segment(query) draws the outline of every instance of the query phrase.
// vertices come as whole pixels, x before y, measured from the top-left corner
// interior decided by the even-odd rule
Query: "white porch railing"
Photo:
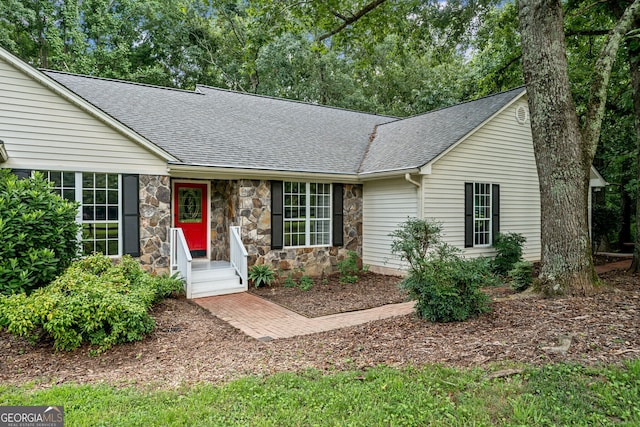
[[[185,288],[186,298],[191,299],[191,271],[192,257],[186,242],[184,234],[181,228],[170,228],[170,243],[171,247],[170,254],[170,267],[172,275],[176,270],[185,281]]]
[[[242,280],[242,285],[246,288],[248,285],[248,275],[247,258],[248,254],[242,242],[239,226],[230,226],[230,263]]]

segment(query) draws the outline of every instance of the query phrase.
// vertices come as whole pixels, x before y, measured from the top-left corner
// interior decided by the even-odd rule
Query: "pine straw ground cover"
[[[55,353],[49,343],[44,342],[34,345],[0,332],[0,381],[5,384],[22,384],[32,381],[42,385],[66,383],[150,384],[165,387],[204,381],[219,383],[251,374],[263,375],[278,372],[301,371],[311,367],[326,372],[369,368],[378,365],[399,366],[417,366],[436,363],[457,367],[477,366],[499,369],[527,363],[538,365],[555,362],[572,361],[587,365],[619,362],[640,357],[640,276],[627,274],[620,270],[600,275],[611,286],[593,297],[554,299],[505,299],[511,292],[505,289],[491,289],[494,299],[491,312],[462,323],[434,324],[420,320],[411,315],[372,322],[358,326],[306,336],[263,342],[250,338],[186,299],[169,299],[158,305],[153,315],[157,324],[156,330],[142,341],[119,346],[92,357],[87,348]],[[281,304],[290,305],[305,299],[312,307],[330,299],[331,310],[324,308],[313,315],[334,310],[342,300],[345,311],[391,302],[404,298],[396,289],[398,278],[372,275],[357,286],[365,286],[361,292],[353,292],[353,285],[332,286],[331,292],[316,285],[311,290],[291,296],[287,303],[283,296]],[[367,302],[353,305],[358,296],[363,296]]]

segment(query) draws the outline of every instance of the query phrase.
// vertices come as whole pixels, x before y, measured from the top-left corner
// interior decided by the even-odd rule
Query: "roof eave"
[[[167,168],[170,175],[175,177],[192,178],[213,178],[240,179],[244,178],[249,179],[305,179],[303,180],[313,179],[319,181],[349,183],[358,183],[358,176],[355,174],[305,171],[298,171],[254,168],[227,166],[217,166],[197,165],[181,163],[168,163]]]
[[[598,188],[602,188],[607,186],[609,184],[594,166],[592,164],[590,171],[590,183],[590,187]]]
[[[420,173],[420,167],[408,167],[406,168],[394,169],[369,172],[359,173],[358,177],[360,181],[369,181],[388,178],[400,177],[404,177],[406,173],[412,174],[416,174]]]

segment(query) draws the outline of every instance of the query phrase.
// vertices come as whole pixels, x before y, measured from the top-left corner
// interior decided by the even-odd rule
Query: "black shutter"
[[[333,204],[332,207],[332,246],[341,246],[344,244],[343,205],[343,184],[333,184],[332,193]]]
[[[123,232],[123,253],[136,257],[140,256],[140,240],[139,217],[139,176],[134,174],[124,174],[122,177],[122,194]]]
[[[500,230],[500,186],[497,184],[493,184],[492,187],[492,242],[494,241],[496,236]]]
[[[465,226],[465,247],[474,247],[474,232],[473,234],[474,217],[473,206],[474,208],[473,191],[473,183],[465,183],[465,196],[464,200],[465,218],[464,222]]]
[[[31,175],[32,171],[27,169],[12,169],[12,173],[17,177],[20,179],[29,178]]]
[[[283,181],[271,181],[271,249],[282,249],[283,247]]]

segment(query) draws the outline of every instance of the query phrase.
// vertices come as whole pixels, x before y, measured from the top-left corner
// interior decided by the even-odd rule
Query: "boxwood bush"
[[[79,226],[75,221],[78,205],[74,202],[70,202],[51,192],[51,185],[40,173],[33,178],[19,179],[7,169],[0,169],[0,234],[2,241],[0,248],[0,294],[8,295],[14,293],[25,292],[29,293],[34,289],[46,285],[64,270],[78,254],[78,236]]]
[[[27,338],[34,342],[43,339],[51,339],[56,350],[72,350],[87,342],[96,351],[102,351],[118,344],[141,339],[155,328],[155,323],[149,312],[150,307],[172,293],[181,291],[183,287],[181,280],[164,276],[153,276],[143,270],[137,261],[126,255],[120,262],[114,263],[110,258],[100,255],[94,255],[75,262],[60,276],[48,285],[36,290],[29,296],[23,293],[9,296],[0,296],[0,325],[15,335]]]

